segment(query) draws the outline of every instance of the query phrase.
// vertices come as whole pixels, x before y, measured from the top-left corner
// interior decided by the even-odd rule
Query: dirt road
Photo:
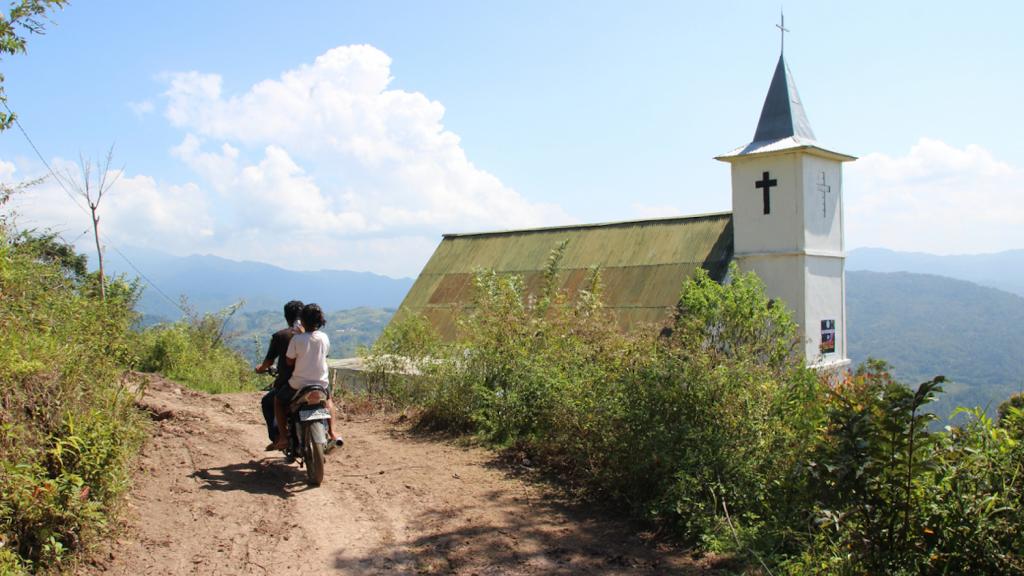
[[[142,401],[155,414],[155,432],[140,458],[120,537],[82,570],[91,574],[484,574],[684,574],[709,572],[708,560],[696,561],[683,554],[644,541],[631,524],[589,511],[587,506],[570,502],[543,485],[523,480],[489,451],[418,436],[386,417],[342,417],[341,426],[347,445],[329,455],[323,486],[310,489],[299,467],[285,464],[279,453],[264,453],[265,437],[256,394],[207,396],[162,380],[152,380]]]

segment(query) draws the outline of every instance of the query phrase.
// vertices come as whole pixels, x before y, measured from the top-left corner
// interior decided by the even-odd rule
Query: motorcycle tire
[[[324,476],[324,467],[325,461],[323,444],[316,440],[317,436],[321,436],[324,434],[318,434],[312,428],[324,425],[318,422],[315,422],[310,424],[306,424],[303,436],[304,444],[303,450],[308,480],[311,486],[320,486]]]

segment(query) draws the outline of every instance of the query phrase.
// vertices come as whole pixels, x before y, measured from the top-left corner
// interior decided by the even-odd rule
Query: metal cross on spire
[[[780,8],[780,24],[774,25],[780,29],[781,42],[780,43],[780,54],[784,53],[784,34],[790,30],[784,27],[784,14]]]

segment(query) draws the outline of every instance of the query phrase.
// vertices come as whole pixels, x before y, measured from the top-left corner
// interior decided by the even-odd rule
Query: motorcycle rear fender
[[[298,391],[289,405],[289,411],[294,412],[304,406],[311,406],[324,405],[329,398],[329,392],[324,386],[315,385],[304,387]]]
[[[312,440],[318,444],[326,444],[327,440],[327,428],[325,420],[317,420],[315,421],[310,421],[306,426],[308,433],[312,435]]]

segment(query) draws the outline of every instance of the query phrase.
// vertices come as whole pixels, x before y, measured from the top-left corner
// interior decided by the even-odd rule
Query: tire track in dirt
[[[307,487],[304,470],[285,464],[279,453],[264,453],[265,435],[256,393],[212,396],[185,389],[153,376],[142,401],[153,413],[163,415],[139,458],[119,537],[107,549],[97,552],[83,574],[261,574],[279,573],[392,574],[673,574],[714,573],[710,559],[695,561],[684,553],[643,541],[632,524],[591,512],[552,493],[550,489],[516,478],[488,451],[416,435],[383,417],[342,418],[339,425],[347,444],[329,455],[323,486]]]

